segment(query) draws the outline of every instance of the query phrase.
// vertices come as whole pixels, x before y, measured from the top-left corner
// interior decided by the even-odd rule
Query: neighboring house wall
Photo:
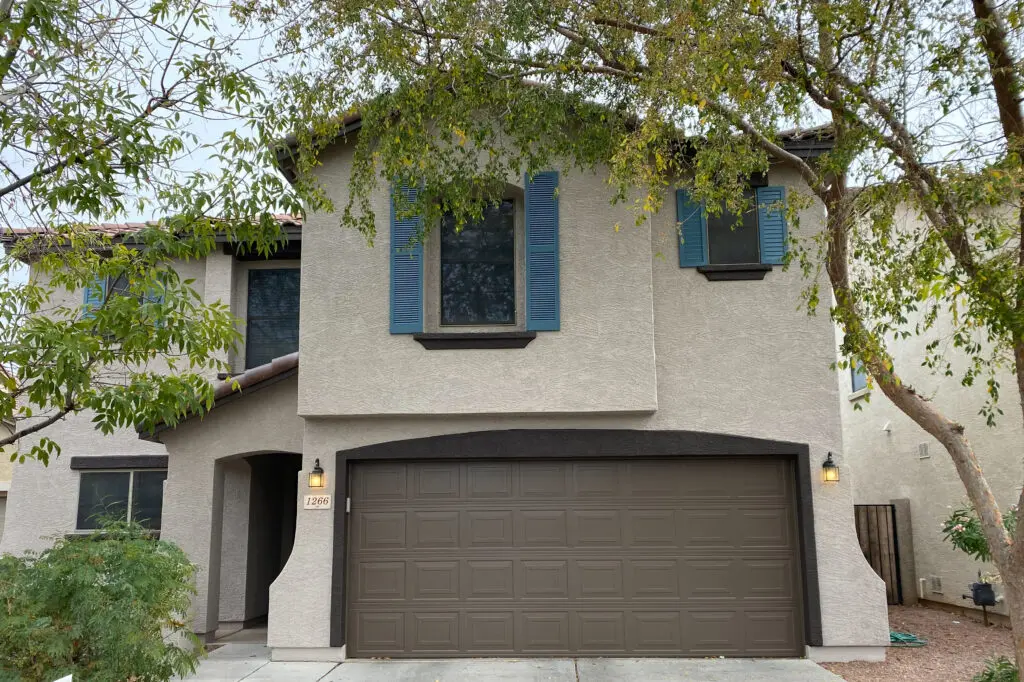
[[[920,598],[962,606],[972,606],[972,602],[961,597],[979,573],[994,573],[993,567],[973,560],[942,539],[941,525],[953,509],[967,505],[967,495],[948,453],[939,443],[893,405],[877,387],[852,394],[849,370],[839,372],[845,460],[853,479],[856,504],[886,504],[895,499],[909,498],[917,582],[911,589],[919,592]],[[930,339],[947,337],[951,328],[947,318],[940,318],[934,331],[925,336],[891,340],[888,346],[902,379],[931,400],[948,418],[961,422],[999,504],[1005,509],[1017,503],[1024,477],[1024,430],[1015,379],[1005,370],[996,376],[1001,386],[1001,414],[995,427],[989,427],[979,412],[988,397],[984,377],[968,388],[959,381],[966,366],[964,354],[950,346],[948,359],[953,362],[953,377],[936,375],[921,365]],[[918,220],[913,215],[903,214],[902,221]],[[1001,604],[994,610],[1007,613]]]
[[[14,465],[11,489],[8,500],[6,531],[0,541],[0,553],[21,553],[27,550],[39,550],[51,544],[54,537],[75,530],[80,474],[70,469],[70,457],[75,456],[133,455],[154,455],[167,454],[162,444],[140,441],[135,429],[120,429],[108,436],[95,429],[90,412],[82,412],[56,423],[37,434],[55,440],[62,448],[61,455],[45,466],[33,460]],[[176,262],[175,267],[182,278],[194,279],[193,287],[200,296],[205,295],[205,264],[201,261]],[[58,289],[51,298],[52,304],[75,308],[82,305],[84,292]],[[25,452],[35,440],[30,438],[18,444],[20,451]],[[40,277],[39,272],[32,268],[29,276]],[[231,284],[229,279],[223,289],[229,291]]]
[[[763,281],[709,282],[695,270],[679,268],[674,196],[667,192],[664,211],[636,228],[629,208],[609,205],[610,193],[602,174],[571,171],[560,176],[561,332],[542,333],[524,350],[427,351],[408,336],[388,332],[388,187],[381,186],[371,197],[378,221],[374,248],[357,232],[338,229],[336,215],[312,215],[305,220],[298,411],[306,418],[302,468],[307,472],[318,458],[328,474],[328,491],[343,500],[345,492],[333,490],[335,451],[344,448],[434,434],[516,428],[691,429],[810,443],[825,646],[880,646],[888,641],[883,586],[861,556],[854,532],[851,487],[847,481],[826,488],[820,481],[820,462],[841,444],[838,398],[830,366],[834,358],[834,332],[827,315],[808,316],[801,306],[802,279],[797,269],[784,273],[778,266]],[[329,511],[299,510],[296,546],[282,575],[271,588],[270,645],[277,648],[329,646],[332,579],[332,518],[343,510],[338,503]],[[321,178],[336,207],[344,205],[350,150],[339,145],[322,156]],[[817,202],[801,214],[802,237],[820,229],[823,208]],[[798,177],[773,171],[769,180],[798,192]]]

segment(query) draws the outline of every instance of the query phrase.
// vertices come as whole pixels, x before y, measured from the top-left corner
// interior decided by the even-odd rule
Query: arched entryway
[[[301,465],[301,454],[274,452],[237,457],[223,462],[224,484],[220,576],[219,619],[218,638],[229,636],[241,629],[261,629],[265,626],[269,607],[269,588],[288,560],[294,543],[297,508],[297,478]]]

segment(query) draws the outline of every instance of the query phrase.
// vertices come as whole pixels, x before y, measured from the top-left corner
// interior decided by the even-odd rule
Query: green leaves
[[[154,539],[150,533],[136,524],[112,523],[94,534],[56,539],[55,545],[39,554],[0,557],[0,678],[47,682],[72,673],[76,680],[101,682],[111,680],[168,680],[175,676],[186,677],[194,672],[203,647],[180,615],[189,611],[195,568],[174,544]]]
[[[954,510],[942,525],[943,539],[949,542],[957,549],[965,553],[972,558],[979,561],[988,562],[992,560],[990,547],[980,521],[974,509],[968,506]],[[1018,510],[1014,505],[1003,516],[1004,526],[1010,537],[1014,536],[1018,521]]]

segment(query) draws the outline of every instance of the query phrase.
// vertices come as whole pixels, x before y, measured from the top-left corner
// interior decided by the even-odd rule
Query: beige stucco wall
[[[954,508],[965,505],[967,495],[950,458],[941,445],[901,412],[877,389],[853,395],[848,371],[839,372],[845,458],[854,482],[856,504],[883,504],[902,497],[910,499],[916,577],[927,582],[921,598],[963,606],[971,605],[971,601],[962,599],[968,584],[977,580],[978,572],[993,573],[991,565],[974,561],[943,540],[940,526]],[[1000,505],[1005,508],[1017,502],[1024,479],[1024,429],[1015,379],[1007,370],[996,376],[1002,388],[1000,406],[1004,413],[992,428],[979,413],[987,398],[985,380],[966,388],[960,382],[967,358],[950,346],[946,357],[953,362],[953,377],[939,376],[921,366],[927,343],[934,338],[948,338],[951,327],[947,317],[941,317],[934,331],[929,336],[890,340],[889,347],[900,375],[920,393],[930,398],[945,415],[962,423]],[[930,583],[932,577],[941,579],[942,592],[932,591]],[[904,221],[917,221],[913,215],[903,214]],[[927,447],[926,457],[920,454],[921,444]],[[1002,604],[995,610],[1006,613]]]
[[[356,231],[339,229],[337,215],[308,215],[303,230],[303,258],[300,342],[302,357],[299,408],[303,416],[380,415],[387,414],[650,412],[657,408],[650,226],[632,227],[635,215],[625,206],[610,207],[604,173],[562,172],[559,189],[560,216],[561,332],[541,335],[528,347],[528,362],[507,362],[507,351],[428,352],[408,337],[389,334],[389,188],[383,184],[371,197],[378,223],[374,248]],[[341,145],[322,155],[321,180],[340,211],[345,201],[350,154]],[[523,178],[517,177],[508,181],[522,188]],[[624,228],[617,234],[611,227],[618,221]],[[403,389],[400,397],[393,389],[400,384]]]
[[[828,315],[812,317],[801,309],[799,295],[805,283],[797,272],[772,271],[763,281],[710,282],[694,270],[677,267],[674,203],[669,195],[665,210],[638,229],[616,208],[609,208],[602,176],[566,173],[560,186],[562,332],[542,333],[526,349],[499,351],[426,351],[410,337],[388,335],[386,208],[378,213],[378,236],[372,251],[358,235],[338,230],[334,216],[312,216],[304,229],[299,410],[307,416],[303,449],[304,471],[318,458],[328,473],[328,491],[337,494],[334,510],[298,510],[296,545],[288,565],[272,587],[269,635],[271,647],[326,647],[329,643],[333,515],[343,513],[343,491],[333,491],[335,451],[371,443],[447,433],[504,428],[576,428],[690,429],[802,442],[810,444],[824,639],[826,646],[881,646],[888,642],[884,588],[860,554],[853,525],[852,489],[848,480],[827,488],[820,481],[820,463],[828,451],[840,451],[839,401],[833,372],[834,334]],[[324,174],[329,183],[343,183],[345,163],[335,155],[326,160]],[[821,226],[822,207],[816,204],[802,213],[803,235]],[[771,183],[798,186],[794,176],[773,172]],[[385,208],[383,189],[374,200]],[[327,415],[378,415],[368,418]]]

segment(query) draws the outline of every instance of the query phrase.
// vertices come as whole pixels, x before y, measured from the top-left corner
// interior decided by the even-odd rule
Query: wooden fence
[[[894,504],[855,505],[856,531],[863,554],[875,571],[885,581],[888,604],[902,604],[903,599],[900,579],[898,547]]]

